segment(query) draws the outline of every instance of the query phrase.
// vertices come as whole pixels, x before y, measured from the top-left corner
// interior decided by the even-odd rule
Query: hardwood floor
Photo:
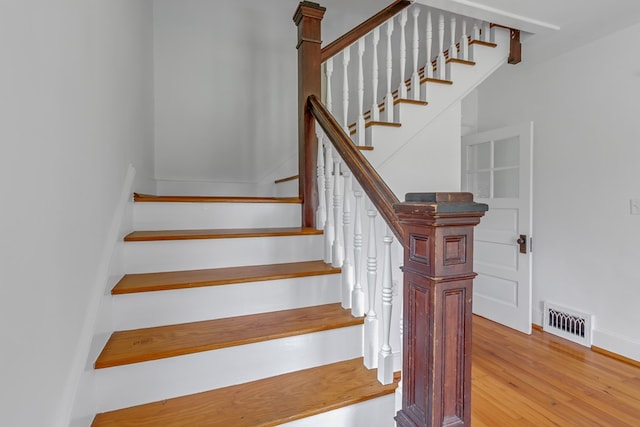
[[[529,336],[512,331],[483,318],[474,316],[473,334],[472,401],[472,427],[521,426],[640,426],[640,368],[594,352],[584,347],[536,330]]]

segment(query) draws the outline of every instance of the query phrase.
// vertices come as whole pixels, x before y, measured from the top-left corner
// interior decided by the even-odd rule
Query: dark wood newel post
[[[395,205],[395,211],[404,230],[404,253],[403,398],[402,407],[396,418],[398,427],[471,426],[471,368],[472,282],[475,275],[473,271],[473,229],[487,209],[487,205],[473,202],[471,193],[407,193],[406,202]]]
[[[315,227],[315,209],[318,203],[316,166],[318,142],[315,133],[315,121],[307,106],[308,96],[313,95],[321,98],[321,22],[326,9],[314,2],[304,1],[299,4],[293,18],[298,30],[298,40],[297,45],[298,57],[298,125],[299,179],[299,196],[303,200],[302,227]]]

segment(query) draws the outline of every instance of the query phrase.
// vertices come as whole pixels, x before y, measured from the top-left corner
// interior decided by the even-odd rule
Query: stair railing
[[[335,105],[326,104],[335,116],[342,118],[341,125],[348,129],[356,144],[362,146],[367,145],[365,130],[370,125],[381,121],[389,123],[397,122],[397,115],[393,108],[402,100],[427,102],[428,98],[426,82],[437,80],[449,80],[449,63],[454,62],[472,62],[474,46],[494,42],[490,23],[405,1],[399,0],[339,39],[322,49],[321,54],[327,96],[331,95],[334,61],[343,65],[335,70],[342,81],[342,102]],[[386,83],[382,103],[377,96],[381,79]],[[380,75],[379,59],[383,56],[384,76]],[[384,49],[379,46],[382,33]],[[351,103],[352,99],[357,99],[357,104]]]
[[[369,368],[377,368],[378,380],[385,385],[394,380],[394,355],[390,343],[394,288],[392,257],[394,236],[403,249],[403,303],[401,327],[402,337],[402,383],[396,420],[399,426],[470,425],[471,363],[470,359],[473,238],[473,229],[486,209],[486,205],[474,203],[470,193],[431,193],[408,195],[405,202],[400,202],[350,138],[354,127],[358,144],[364,143],[363,127],[385,114],[387,120],[393,120],[393,107],[397,98],[423,96],[418,87],[426,79],[447,77],[447,62],[471,60],[474,42],[489,43],[490,24],[473,22],[472,41],[466,33],[466,21],[457,27],[457,17],[449,18],[448,43],[445,34],[445,14],[438,14],[438,52],[432,60],[430,53],[435,45],[430,10],[424,13],[427,44],[425,66],[418,68],[419,23],[420,10],[411,11],[413,30],[412,66],[409,76],[405,76],[407,8],[412,2],[399,0],[322,50],[320,25],[325,9],[314,3],[302,1],[293,17],[298,29],[300,149],[300,194],[303,200],[303,225],[325,230],[325,262],[342,267],[342,306],[351,309],[354,316],[366,315],[363,342],[364,363]],[[383,104],[377,102],[377,50],[381,30],[387,30],[387,92]],[[395,91],[392,85],[394,17],[399,14],[401,82]],[[364,93],[363,62],[366,37],[370,34],[372,49],[372,98],[368,104]],[[342,55],[342,112],[334,109],[332,79],[335,55]],[[356,123],[349,127],[349,86],[356,89],[357,107]],[[348,72],[353,46],[357,46],[354,56],[357,67],[357,84],[349,85]],[[380,301],[376,302],[378,275],[378,246],[381,241],[383,249]],[[321,59],[324,63],[326,90],[325,104],[321,100]],[[385,221],[385,233],[376,235],[376,219],[378,215]],[[363,111],[363,105],[372,105],[368,113]],[[366,281],[363,275],[366,256]],[[334,116],[342,116],[341,124]]]

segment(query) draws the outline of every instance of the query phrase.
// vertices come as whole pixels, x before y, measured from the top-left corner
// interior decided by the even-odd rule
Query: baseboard
[[[630,341],[626,339],[613,334],[602,331],[593,330],[593,342],[599,344],[590,346],[591,350],[598,353],[640,368],[640,343]],[[543,326],[533,323],[531,328],[544,333]]]
[[[109,313],[108,307],[104,308],[104,300],[116,269],[120,267],[118,264],[120,260],[115,256],[118,245],[126,231],[130,231],[133,217],[133,203],[132,196],[136,173],[135,168],[130,164],[128,168],[119,198],[115,207],[110,227],[106,237],[93,288],[92,294],[83,324],[81,335],[76,349],[71,371],[63,392],[63,406],[58,426],[65,427],[72,423],[72,419],[83,415],[89,408],[78,408],[78,398],[88,400],[84,393],[79,393],[81,386],[86,385],[89,390],[91,386],[86,377],[91,375],[90,363],[91,352],[94,345],[94,338],[99,331],[111,323],[111,319],[104,319]]]
[[[619,360],[628,360],[633,363],[640,367],[640,342],[636,342],[607,331],[595,329],[593,330],[592,349],[598,352],[609,355],[616,355]]]

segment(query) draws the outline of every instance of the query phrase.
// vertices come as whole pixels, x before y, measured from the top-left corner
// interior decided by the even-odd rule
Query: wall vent
[[[543,327],[544,331],[572,341],[585,346],[591,347],[593,315],[581,312],[554,304],[546,302],[544,304],[544,316]]]

